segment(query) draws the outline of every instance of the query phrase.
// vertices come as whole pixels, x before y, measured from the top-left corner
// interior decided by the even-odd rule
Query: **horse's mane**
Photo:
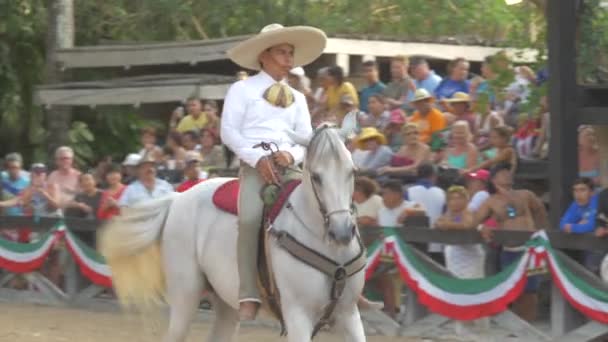
[[[329,156],[336,158],[341,162],[347,163],[352,161],[338,132],[338,127],[327,124],[322,124],[316,130],[311,139],[307,149],[305,165],[312,165],[318,162],[322,162]]]

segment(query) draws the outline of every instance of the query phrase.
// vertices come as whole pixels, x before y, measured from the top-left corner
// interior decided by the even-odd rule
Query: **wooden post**
[[[576,310],[570,305],[562,295],[558,287],[552,282],[551,289],[551,306],[550,310],[551,318],[551,333],[553,337],[558,337],[564,335],[577,328],[585,322],[585,318]]]

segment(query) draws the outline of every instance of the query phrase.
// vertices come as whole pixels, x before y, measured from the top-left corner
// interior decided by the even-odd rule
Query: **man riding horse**
[[[275,171],[277,167],[287,167],[301,163],[305,154],[305,148],[295,143],[285,132],[290,130],[305,136],[312,134],[310,115],[304,95],[289,86],[286,80],[291,68],[308,64],[320,56],[326,45],[326,36],[321,30],[307,26],[287,27],[277,24],[272,24],[263,28],[259,34],[241,43],[228,51],[228,55],[232,61],[245,68],[260,71],[256,75],[237,82],[231,86],[225,99],[221,125],[221,139],[236,155],[241,161],[239,176],[240,180],[238,234],[238,269],[240,282],[239,293],[239,316],[242,321],[254,319],[261,302],[257,281],[258,236],[261,227],[264,203],[259,195],[266,184],[280,184]],[[279,151],[271,155],[262,149],[253,147],[261,142],[273,143],[278,146]]]

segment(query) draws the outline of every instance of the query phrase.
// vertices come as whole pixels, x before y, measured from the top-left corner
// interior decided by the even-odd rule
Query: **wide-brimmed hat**
[[[276,23],[265,26],[257,35],[242,42],[227,51],[228,57],[237,64],[245,68],[253,70],[261,70],[259,55],[268,48],[285,43],[294,46],[294,67],[302,66],[311,63],[321,55],[326,45],[327,38],[324,32],[319,29],[308,26],[299,26],[285,27]]]
[[[122,165],[127,166],[134,166],[138,165],[141,158],[141,155],[134,153],[130,153],[132,154],[128,154],[122,164]]]
[[[427,90],[423,88],[420,88],[415,91],[414,98],[409,102],[416,102],[429,99],[433,99],[433,97]]]
[[[374,127],[365,127],[357,137],[354,143],[356,148],[360,149],[364,149],[364,142],[371,139],[375,139],[379,141],[379,143],[383,145],[387,144],[387,140],[385,136]]]
[[[471,101],[469,94],[462,92],[455,92],[452,96],[451,98],[443,100],[446,102],[453,103],[470,103]]]

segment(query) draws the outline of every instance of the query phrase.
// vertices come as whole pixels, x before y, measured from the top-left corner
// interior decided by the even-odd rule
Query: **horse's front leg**
[[[366,340],[365,334],[362,322],[358,308],[354,305],[352,309],[341,313],[335,316],[336,321],[335,324],[335,330],[338,334],[343,336],[345,342],[365,342]]]
[[[306,312],[303,308],[296,305],[290,305],[282,301],[283,315],[287,331],[287,336],[288,342],[310,342],[314,324],[312,321],[311,314]]]

